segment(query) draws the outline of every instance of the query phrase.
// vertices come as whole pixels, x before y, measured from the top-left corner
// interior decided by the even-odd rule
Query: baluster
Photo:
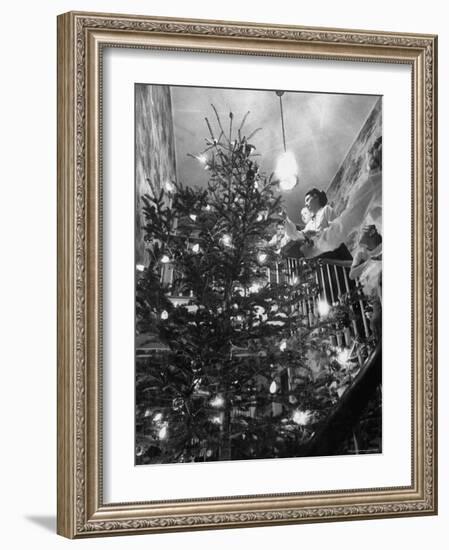
[[[335,300],[333,286],[331,278],[330,268],[329,264],[326,265],[327,269],[327,272],[329,285],[332,303],[332,305],[334,304]]]
[[[341,288],[338,271],[338,268],[336,264],[334,264],[334,271],[336,279],[337,285],[338,299],[340,302],[342,294]]]
[[[323,298],[327,303],[328,301],[326,287],[324,273],[323,267],[320,263],[319,270],[320,268],[321,277],[323,284]]]
[[[346,291],[349,295],[350,290],[349,283],[347,276],[346,269],[343,265],[342,267],[344,278]],[[359,333],[357,323],[355,319],[353,319],[352,322],[355,337],[359,337]],[[354,309],[352,303],[350,305],[351,312],[354,313]]]
[[[336,335],[337,341],[338,348],[339,347],[343,347],[343,335],[342,331],[338,331]]]
[[[344,338],[346,347],[350,348],[352,341],[351,332],[349,327],[345,327],[343,330]]]
[[[365,335],[368,339],[370,332],[368,326],[365,309],[363,302],[363,301],[360,297],[359,302],[362,315],[362,319],[365,333]],[[360,283],[358,279],[357,281],[357,286],[359,290],[360,288]]]
[[[309,320],[310,326],[313,326],[315,324],[313,303],[313,299],[310,295],[310,289],[308,289],[307,292],[308,296],[309,295],[308,299],[309,311]]]
[[[316,281],[317,285],[319,290],[318,289],[318,294],[316,298],[316,302],[315,306],[318,311],[318,307],[320,298],[320,285],[319,281],[318,270],[315,271]]]

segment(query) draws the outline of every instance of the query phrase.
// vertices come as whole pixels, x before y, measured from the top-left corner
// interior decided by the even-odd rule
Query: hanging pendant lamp
[[[287,151],[286,145],[285,130],[283,111],[282,97],[285,92],[283,91],[275,91],[276,95],[279,97],[280,105],[280,112],[282,133],[284,152],[278,157],[275,170],[275,174],[279,182],[280,190],[288,191],[294,188],[298,181],[298,165],[294,155],[291,151]]]

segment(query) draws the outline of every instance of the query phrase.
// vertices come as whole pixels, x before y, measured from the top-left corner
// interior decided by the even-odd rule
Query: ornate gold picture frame
[[[58,16],[58,510],[57,529],[59,534],[71,538],[112,535],[272,525],[312,522],[428,515],[437,513],[437,182],[437,36],[427,35],[262,24],[71,12]],[[411,264],[406,270],[411,279],[411,310],[402,313],[411,325],[411,352],[407,367],[410,373],[410,484],[382,486],[359,485],[354,488],[272,492],[264,490],[247,495],[221,495],[186,498],[180,486],[178,498],[154,498],[150,482],[146,499],[112,502],[105,501],[104,463],[106,451],[103,442],[105,417],[103,380],[106,367],[103,351],[104,291],[103,243],[106,229],[103,224],[105,183],[104,178],[103,134],[104,53],[109,48],[129,51],[196,52],[205,56],[236,54],[248,59],[263,57],[323,61],[334,63],[400,65],[410,68],[411,104],[410,114],[411,204],[401,205],[410,214]],[[384,358],[384,369],[395,367]]]

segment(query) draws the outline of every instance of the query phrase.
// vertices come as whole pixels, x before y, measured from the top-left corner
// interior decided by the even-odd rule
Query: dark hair
[[[321,191],[316,188],[312,188],[312,189],[308,191],[305,195],[305,199],[308,196],[317,197],[319,200],[320,207],[324,207],[328,202],[327,196],[325,192]]]

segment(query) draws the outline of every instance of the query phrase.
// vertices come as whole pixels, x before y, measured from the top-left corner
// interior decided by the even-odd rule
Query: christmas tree
[[[298,261],[294,270],[272,238],[283,215],[283,207],[275,180],[261,172],[255,147],[251,141],[257,131],[245,135],[246,115],[235,131],[233,113],[229,114],[229,127],[225,129],[214,106],[216,131],[205,118],[209,134],[204,152],[192,156],[209,174],[208,186],[200,188],[175,181],[166,182],[157,195],[144,195],[145,235],[150,262],[138,276],[136,294],[137,332],[153,334],[161,346],[149,357],[137,358],[136,379],[136,461],[140,464],[298,456],[339,397],[339,390],[352,379],[350,360],[343,366],[332,343],[331,334],[339,323],[347,323],[348,308],[342,304],[333,308],[332,314],[310,320],[311,310],[303,306],[311,300],[317,303],[319,290],[313,262]]]

